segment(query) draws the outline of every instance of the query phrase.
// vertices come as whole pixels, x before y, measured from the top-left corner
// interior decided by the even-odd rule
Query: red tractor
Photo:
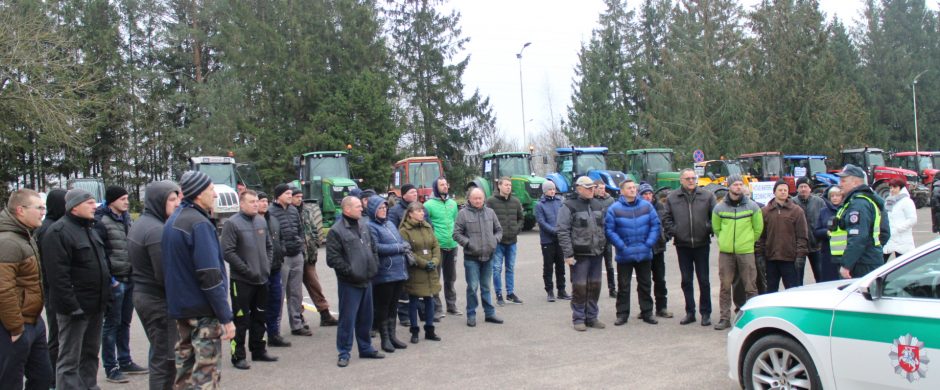
[[[928,190],[931,190],[938,173],[940,173],[940,152],[936,151],[931,151],[909,152],[899,152],[892,154],[892,161],[894,165],[917,172],[918,172],[922,183]],[[915,199],[918,208],[926,205],[919,204],[919,200]]]
[[[884,155],[884,150],[866,147],[857,149],[847,149],[842,151],[842,165],[851,164],[858,166],[866,171],[869,184],[880,197],[885,198],[890,194],[888,183],[892,178],[904,178],[907,182],[909,192],[917,207],[922,207],[928,204],[930,193],[927,188],[921,182],[917,172],[907,169],[887,166]]]
[[[423,202],[433,196],[433,187],[434,182],[438,177],[442,177],[444,174],[441,160],[434,156],[424,156],[422,157],[410,157],[399,161],[394,164],[393,171],[388,190],[388,198],[393,204],[401,195],[401,187],[406,184],[412,184],[418,190],[418,201]]]

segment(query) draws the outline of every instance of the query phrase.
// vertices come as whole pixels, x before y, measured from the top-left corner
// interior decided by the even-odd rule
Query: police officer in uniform
[[[830,228],[830,245],[834,263],[840,264],[840,276],[845,279],[862,277],[884,263],[882,255],[882,246],[890,237],[890,230],[888,220],[884,214],[884,201],[867,185],[865,170],[848,163],[839,174],[841,178],[839,186],[846,195],[842,206],[838,210]]]

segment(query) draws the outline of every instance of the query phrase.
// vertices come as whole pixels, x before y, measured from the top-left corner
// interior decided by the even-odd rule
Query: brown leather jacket
[[[776,200],[772,200],[762,209],[764,225],[764,229],[760,238],[755,244],[755,254],[764,256],[768,260],[794,261],[798,258],[805,256],[808,251],[808,230],[804,212],[798,205],[788,199],[782,206]]]
[[[0,212],[0,320],[5,328],[12,335],[22,334],[24,324],[35,324],[43,309],[43,294],[41,283],[39,252],[30,230],[19,222],[6,209]]]

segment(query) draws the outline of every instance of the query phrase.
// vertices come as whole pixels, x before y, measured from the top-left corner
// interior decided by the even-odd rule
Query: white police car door
[[[882,297],[870,300],[860,292],[853,293],[837,306],[834,313],[831,334],[831,344],[833,375],[839,389],[940,389],[940,248],[934,246],[930,251],[916,255],[899,265],[879,272],[884,284]]]

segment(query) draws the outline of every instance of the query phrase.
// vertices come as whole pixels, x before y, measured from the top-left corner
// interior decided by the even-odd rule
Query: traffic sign
[[[696,149],[693,153],[693,158],[694,162],[701,162],[705,160],[705,155],[703,151],[699,149]]]

